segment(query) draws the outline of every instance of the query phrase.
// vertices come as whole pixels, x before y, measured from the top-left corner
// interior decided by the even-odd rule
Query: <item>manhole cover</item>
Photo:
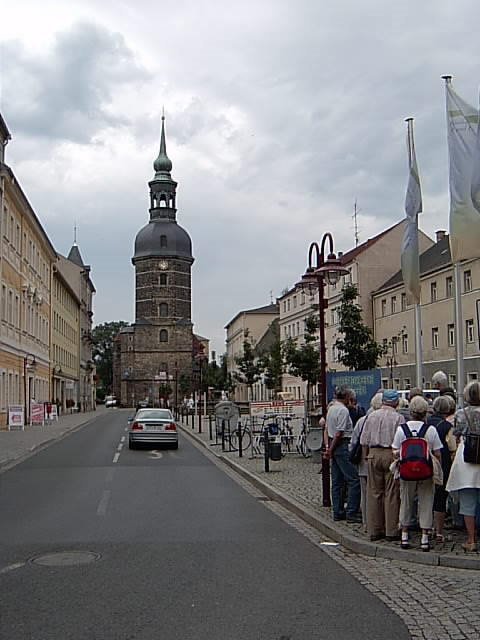
[[[42,565],[55,567],[60,566],[71,566],[91,563],[97,561],[101,556],[97,553],[86,551],[67,551],[63,552],[56,552],[42,555],[31,559],[31,562]]]

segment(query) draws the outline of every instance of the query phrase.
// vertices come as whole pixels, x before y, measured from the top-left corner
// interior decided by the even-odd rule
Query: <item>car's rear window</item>
[[[136,419],[162,419],[173,420],[172,415],[170,411],[165,409],[152,410],[150,409],[146,409],[144,410],[139,410],[136,416]]]

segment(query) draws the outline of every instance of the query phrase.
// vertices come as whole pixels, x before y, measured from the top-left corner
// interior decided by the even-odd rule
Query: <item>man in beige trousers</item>
[[[398,426],[406,421],[396,410],[400,400],[397,390],[385,389],[382,395],[382,407],[371,413],[365,421],[363,431],[360,439],[368,464],[367,491],[367,531],[371,540],[378,540],[384,538],[388,540],[400,540],[398,531],[400,498],[398,481],[393,476],[389,469],[393,459],[391,447]]]

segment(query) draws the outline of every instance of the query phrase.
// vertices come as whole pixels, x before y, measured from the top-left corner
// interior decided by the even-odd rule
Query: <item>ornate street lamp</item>
[[[325,280],[331,285],[337,284],[341,276],[348,274],[348,270],[343,267],[340,260],[336,256],[333,250],[333,236],[328,232],[323,235],[320,247],[316,241],[310,244],[308,256],[308,266],[301,280],[296,286],[300,289],[307,289],[311,292],[314,288],[319,290],[319,328],[320,350],[320,388],[322,416],[326,419],[327,409],[326,376],[326,368],[327,364],[326,357],[325,332],[325,311],[329,305],[325,297]],[[328,460],[323,459],[322,466],[322,484],[323,506],[331,507],[330,490],[330,466]],[[325,249],[327,240],[329,252],[325,260]]]

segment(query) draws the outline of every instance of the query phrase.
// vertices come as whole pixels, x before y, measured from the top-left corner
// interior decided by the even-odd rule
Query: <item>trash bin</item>
[[[272,461],[280,461],[282,458],[281,445],[281,441],[277,442],[277,438],[269,438],[269,456]]]

